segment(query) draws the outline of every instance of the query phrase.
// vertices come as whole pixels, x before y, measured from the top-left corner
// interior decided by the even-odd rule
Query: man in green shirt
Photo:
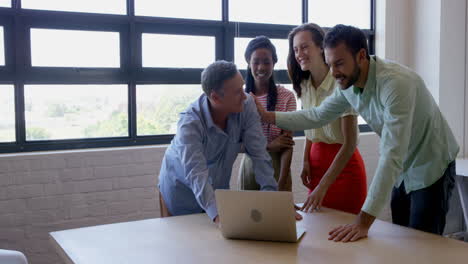
[[[367,236],[370,227],[392,193],[391,204],[393,223],[441,235],[445,226],[445,217],[448,210],[448,204],[454,184],[455,162],[459,147],[447,123],[423,81],[415,72],[401,65],[368,55],[367,41],[362,31],[352,26],[337,25],[328,32],[324,40],[324,50],[327,63],[340,88],[317,108],[294,112],[267,112],[257,104],[263,120],[288,130],[303,130],[320,127],[334,120],[350,107],[356,110],[366,121],[373,131],[381,137],[379,162],[365,202],[354,223],[337,227],[329,233],[329,240],[348,242],[354,241]]]

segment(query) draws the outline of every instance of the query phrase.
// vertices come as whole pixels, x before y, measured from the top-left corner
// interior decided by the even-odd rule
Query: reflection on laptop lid
[[[293,205],[293,196],[291,192],[255,191],[240,191],[222,190],[220,189],[215,191],[216,200],[222,233],[224,237],[235,239],[245,239],[274,241],[297,242],[306,230],[300,228],[296,228],[295,211]]]

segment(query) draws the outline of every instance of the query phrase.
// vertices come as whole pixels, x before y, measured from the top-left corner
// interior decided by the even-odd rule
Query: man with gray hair
[[[277,184],[274,178],[270,157],[266,149],[267,143],[262,131],[260,119],[253,98],[243,91],[243,78],[233,63],[224,61],[216,61],[207,67],[201,74],[201,82],[204,93],[181,114],[176,135],[167,149],[163,160],[159,177],[161,216],[181,215],[206,212],[215,223],[219,222],[214,193],[214,189],[229,189],[232,167],[243,143],[246,151],[253,160],[256,180],[261,186],[261,190],[277,190]]]

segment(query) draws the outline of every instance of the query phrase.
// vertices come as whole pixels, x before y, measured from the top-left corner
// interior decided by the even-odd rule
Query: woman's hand
[[[322,188],[324,187],[317,186],[308,196],[301,209],[302,211],[307,212],[311,212],[315,210],[320,210],[322,205],[322,203],[327,191],[327,188]]]
[[[292,136],[287,133],[282,133],[284,134],[281,134],[274,139],[268,144],[267,149],[268,151],[277,152],[283,151],[284,149],[288,149],[293,148],[293,147],[295,143],[292,137]]]
[[[311,182],[312,178],[311,180],[310,165],[308,163],[304,163],[303,169],[301,173],[301,178],[303,185],[309,188],[310,188]]]

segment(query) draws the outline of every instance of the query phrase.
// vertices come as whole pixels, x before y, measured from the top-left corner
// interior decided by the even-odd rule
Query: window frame
[[[15,124],[16,141],[12,143],[0,143],[0,153],[9,153],[38,151],[131,146],[161,144],[168,144],[175,135],[153,135],[137,136],[136,121],[136,85],[145,84],[199,84],[202,68],[162,68],[142,67],[142,33],[156,33],[215,37],[215,59],[234,60],[234,37],[247,37],[252,38],[258,35],[263,35],[273,38],[286,38],[289,31],[295,26],[228,21],[229,0],[222,0],[221,21],[208,20],[156,17],[135,16],[135,0],[126,0],[127,14],[125,15],[22,9],[20,0],[12,0],[12,7],[0,7],[0,24],[4,29],[5,65],[0,67],[0,84],[13,84],[15,92]],[[25,137],[24,84],[127,84],[129,137],[122,137],[62,140],[26,141]],[[31,67],[30,28],[106,31],[118,32],[120,36],[120,68],[47,67]],[[371,7],[371,29],[363,30],[369,40],[369,52],[375,54],[375,0],[369,0]],[[279,83],[290,83],[286,70],[277,70],[274,75]],[[308,0],[300,0],[302,4],[302,22],[306,24],[308,15]],[[372,131],[368,125],[359,125],[361,133]],[[298,132],[295,136],[302,136],[304,132]],[[245,77],[246,69],[240,69]]]
[[[15,70],[14,67],[16,58],[15,57],[16,52],[15,48],[15,44],[14,37],[15,39],[14,29],[15,31],[14,24],[14,16],[9,12],[5,12],[5,9],[10,9],[8,8],[0,8],[0,24],[3,28],[4,50],[5,65],[0,65],[0,83],[7,84],[11,84],[15,81],[14,74]]]

